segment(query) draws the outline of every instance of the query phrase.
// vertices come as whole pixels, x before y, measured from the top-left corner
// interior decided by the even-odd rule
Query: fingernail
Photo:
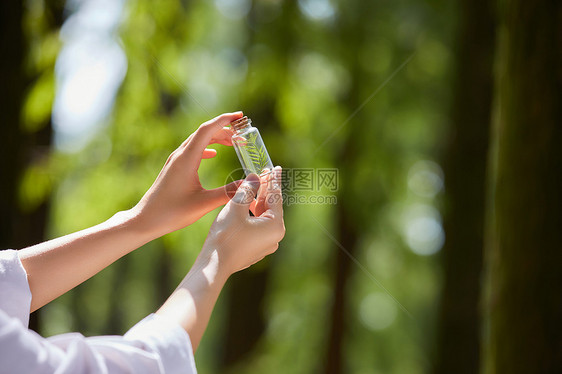
[[[257,174],[253,173],[252,173],[248,175],[245,180],[249,182],[253,182],[255,181],[259,182],[259,176]]]

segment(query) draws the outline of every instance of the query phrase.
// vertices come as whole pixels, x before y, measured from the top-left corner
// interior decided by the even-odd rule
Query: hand
[[[276,250],[285,233],[283,218],[281,186],[281,167],[276,167],[266,180],[262,178],[262,186],[257,201],[253,200],[260,185],[260,178],[254,174],[249,175],[239,187],[235,195],[221,211],[212,226],[204,246],[195,263],[179,286],[156,313],[169,321],[175,322],[182,326],[189,335],[195,352],[202,337],[219,294],[227,279],[231,274],[249,266]],[[256,217],[251,217],[248,212],[252,203]]]
[[[204,189],[199,181],[198,169],[202,159],[216,157],[217,151],[205,148],[210,144],[219,144],[232,146],[231,137],[233,133],[231,129],[224,127],[234,120],[243,116],[242,112],[225,113],[204,123],[170,155],[163,168],[153,184],[133,210],[142,223],[143,227],[158,236],[180,229],[194,222],[207,213],[221,205],[227,203],[234,193],[241,181],[235,181],[225,186],[208,190]]]
[[[234,197],[220,212],[212,226],[202,251],[202,256],[206,251],[209,255],[216,252],[221,264],[225,269],[228,275],[248,267],[276,250],[285,233],[283,218],[281,187],[281,168],[277,167],[268,175],[266,180],[261,180],[256,174],[250,174],[238,188]],[[261,182],[262,186],[258,198],[254,200]],[[254,217],[249,215],[250,206],[253,205]]]

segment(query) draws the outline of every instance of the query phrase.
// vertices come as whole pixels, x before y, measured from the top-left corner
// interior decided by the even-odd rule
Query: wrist
[[[194,265],[194,268],[199,268],[205,275],[209,281],[215,281],[222,284],[226,283],[227,279],[234,273],[227,262],[224,257],[216,247],[208,246],[207,242],[203,247]]]

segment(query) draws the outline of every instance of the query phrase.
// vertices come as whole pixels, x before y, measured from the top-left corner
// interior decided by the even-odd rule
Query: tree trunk
[[[360,233],[367,230],[363,223],[373,220],[361,215],[357,208],[357,197],[361,194],[356,189],[352,182],[357,172],[357,165],[360,158],[365,156],[359,152],[362,148],[360,141],[363,123],[360,113],[346,124],[347,135],[341,150],[336,157],[336,166],[339,171],[340,182],[337,194],[336,221],[335,230],[337,239],[340,245],[334,245],[335,257],[335,264],[334,277],[332,288],[333,300],[331,311],[331,324],[329,328],[326,355],[324,359],[324,372],[328,374],[338,374],[347,372],[344,351],[344,345],[347,328],[345,324],[348,319],[348,289],[347,284],[352,273],[352,256],[356,258]],[[361,68],[358,59],[358,53],[363,47],[363,41],[365,37],[363,29],[356,26],[365,23],[373,13],[371,8],[363,7],[358,15],[356,9],[340,17],[340,40],[345,42],[350,54],[342,59],[346,64],[347,69],[350,73],[351,81],[349,92],[343,103],[350,115],[360,108],[363,100],[358,96],[367,77]],[[372,214],[377,209],[380,202],[370,201],[361,202],[370,205],[369,210]]]
[[[337,217],[337,228],[338,240],[341,245],[350,255],[346,254],[339,246],[334,246],[336,262],[336,266],[333,287],[333,300],[331,312],[331,321],[324,372],[328,374],[337,374],[346,372],[343,352],[343,346],[346,328],[345,323],[347,315],[346,310],[347,297],[346,286],[351,273],[352,262],[349,256],[355,254],[357,241],[357,229],[353,223],[353,217],[350,211],[349,207],[344,206],[343,200],[351,198],[352,194],[343,192],[338,194]]]
[[[30,209],[22,209],[19,202],[20,183],[24,172],[29,166],[43,163],[49,155],[51,146],[52,124],[49,117],[35,132],[26,131],[22,118],[22,110],[26,91],[43,72],[35,71],[30,74],[26,71],[28,45],[23,28],[24,1],[7,1],[0,4],[0,33],[3,56],[0,60],[1,81],[0,88],[0,113],[3,133],[1,138],[0,153],[0,169],[2,173],[0,180],[0,249],[11,248],[22,248],[45,240],[45,231],[48,218],[50,201],[49,197]],[[45,31],[58,30],[62,24],[63,4],[55,1],[47,4],[44,17],[48,19],[47,24],[52,28]],[[30,319],[30,328],[39,331],[39,323],[38,312],[34,312]]]
[[[22,169],[22,148],[23,136],[20,124],[20,114],[22,106],[25,78],[23,68],[25,46],[22,29],[23,7],[23,1],[2,1],[0,7],[0,33],[3,56],[0,60],[1,81],[0,88],[0,113],[2,125],[2,131],[0,151],[0,168],[2,175],[0,179],[0,245],[1,249],[17,247],[15,241],[16,223],[18,219],[18,184]]]
[[[265,296],[269,275],[269,266],[262,265],[259,269],[249,269],[245,271],[234,274],[229,280],[229,305],[225,338],[224,343],[224,353],[221,368],[222,371],[232,367],[248,358],[248,354],[254,349],[265,328],[265,322],[261,307]]]
[[[454,96],[451,119],[452,126],[443,160],[446,188],[446,208],[444,214],[445,244],[442,251],[442,264],[444,271],[444,279],[438,323],[437,352],[434,373],[477,373],[479,368],[480,338],[480,282],[483,258],[486,176],[486,165],[489,141],[493,81],[492,72],[495,20],[492,14],[492,3],[485,1],[462,0],[460,5],[457,44]]]
[[[562,262],[562,78],[561,74],[562,58],[562,2],[543,0],[531,2],[520,0],[502,3],[501,14],[503,24],[499,47],[498,111],[495,132],[496,158],[491,235],[486,255],[488,296],[486,308],[488,325],[484,368],[487,373],[562,373],[562,272],[559,267]]]

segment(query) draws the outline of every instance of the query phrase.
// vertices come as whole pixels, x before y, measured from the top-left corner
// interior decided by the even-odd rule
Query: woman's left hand
[[[198,169],[202,159],[216,157],[217,151],[205,148],[210,144],[220,144],[231,146],[232,129],[224,128],[231,122],[243,116],[242,112],[236,112],[223,114],[204,123],[170,155],[163,168],[153,184],[137,205],[132,210],[144,229],[149,230],[157,237],[188,226],[210,211],[228,202],[236,191],[241,181],[235,181],[224,186],[208,190],[203,188],[199,180]]]

